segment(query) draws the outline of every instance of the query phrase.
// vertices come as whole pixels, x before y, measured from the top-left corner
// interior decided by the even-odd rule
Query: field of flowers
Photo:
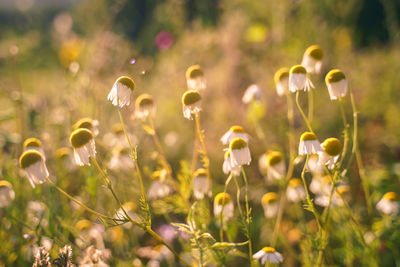
[[[336,1],[298,1],[194,0],[136,1],[121,0],[49,1],[17,0],[0,4],[0,87],[0,266],[191,266],[195,267],[228,266],[400,266],[400,183],[400,75],[400,5],[395,1],[340,0]]]

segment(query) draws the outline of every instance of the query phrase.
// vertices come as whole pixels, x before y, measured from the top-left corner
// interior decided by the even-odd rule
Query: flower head
[[[124,148],[118,147],[117,147],[112,150],[112,156],[109,162],[108,163],[108,167],[113,170],[125,170],[134,169],[135,167],[133,159],[129,156],[130,152],[129,148],[123,147]]]
[[[308,78],[306,69],[303,66],[299,65],[295,65],[290,69],[289,74],[289,88],[291,92],[302,91],[300,90],[308,91],[312,88],[314,88],[314,86],[309,78]]]
[[[342,150],[342,145],[340,141],[336,138],[327,138],[321,145],[323,151],[318,153],[319,155],[319,164],[323,165],[327,165],[329,169],[333,169],[334,166]]]
[[[251,84],[246,90],[242,98],[242,102],[246,104],[248,104],[252,102],[253,101],[260,101],[262,96],[262,94],[261,90],[259,86],[255,84]]]
[[[40,152],[33,150],[27,150],[21,155],[19,159],[20,167],[25,171],[27,176],[30,183],[33,188],[35,187],[35,184],[42,184],[46,179],[49,175],[47,168],[45,164],[45,160],[43,156]]]
[[[342,97],[346,96],[348,89],[348,83],[344,74],[341,70],[337,69],[332,69],[334,70],[329,71],[325,78],[325,80],[331,100],[335,100]]]
[[[385,214],[396,214],[398,213],[400,204],[398,198],[397,194],[394,192],[389,192],[385,193],[381,200],[378,202],[376,206],[378,211],[379,211]]]
[[[168,185],[166,180],[167,172],[165,169],[160,170],[154,171],[151,177],[154,180],[151,185],[147,194],[149,199],[158,199],[163,198],[172,193],[173,192],[173,188],[169,185]]]
[[[233,217],[234,209],[233,203],[231,199],[231,196],[227,193],[221,192],[216,195],[214,199],[214,215],[216,216],[220,216],[221,212],[223,212],[223,217],[226,221],[227,220],[232,217]]]
[[[120,105],[121,109],[124,105],[128,106],[130,105],[130,96],[135,87],[135,85],[132,79],[126,76],[122,76],[117,79],[108,95],[108,100],[110,100],[114,106]]]
[[[233,175],[238,176],[240,175],[241,167],[242,166],[234,166],[231,159],[230,152],[229,150],[226,150],[224,155],[223,170],[223,171],[225,174],[229,174],[231,171]]]
[[[238,137],[233,139],[230,143],[229,147],[232,165],[235,166],[249,165],[251,161],[251,157],[249,148],[248,147],[247,142],[242,138]]]
[[[144,119],[155,114],[155,107],[153,98],[151,95],[147,94],[142,94],[136,99],[135,104],[135,117],[142,119]]]
[[[273,248],[271,247],[265,247],[253,255],[253,258],[256,259],[261,259],[261,262],[263,266],[266,262],[267,261],[270,263],[279,263],[283,261],[283,259],[282,255]]]
[[[299,155],[307,155],[316,154],[323,151],[319,142],[316,135],[312,132],[305,132],[301,135],[300,139],[299,148]]]
[[[208,177],[207,175],[207,171],[203,168],[199,168],[194,172],[193,177],[193,193],[195,198],[198,199],[203,199],[205,195],[210,196],[211,196],[211,181]]]
[[[98,128],[99,122],[90,118],[83,118],[79,120],[73,125],[73,130],[79,129],[80,128],[84,128],[89,130],[94,134],[92,135],[97,136],[99,132]]]
[[[83,128],[79,128],[71,133],[70,138],[70,142],[74,150],[74,155],[75,161],[78,165],[82,166],[86,164],[90,165],[89,157],[94,157],[96,153],[95,143],[94,141],[92,132],[90,130]]]
[[[23,144],[23,151],[31,150],[35,150],[41,153],[45,160],[45,158],[44,151],[42,146],[42,142],[37,138],[31,137],[26,139]]]
[[[289,201],[294,202],[298,202],[306,199],[306,193],[302,183],[300,179],[296,178],[292,178],[289,182],[289,184],[287,188],[286,195]]]
[[[13,189],[11,184],[8,181],[4,180],[0,180],[0,208],[1,208],[9,206],[14,199],[15,197],[15,193]]]
[[[308,47],[304,54],[303,59],[301,65],[305,67],[308,73],[313,73],[317,74],[320,73],[322,65],[323,53],[322,49],[317,45],[313,45],[309,47]]]
[[[283,160],[282,154],[278,151],[270,151],[266,153],[266,157],[265,157],[267,173],[268,179],[281,179],[284,177],[286,169],[285,164]]]
[[[221,138],[221,142],[225,145],[230,144],[231,141],[235,138],[241,138],[245,140],[247,143],[249,140],[249,136],[245,131],[243,127],[237,125],[233,125]]]
[[[278,195],[274,192],[269,192],[265,194],[264,194],[261,200],[261,203],[264,209],[264,213],[266,218],[271,218],[276,216],[279,210]]]
[[[205,80],[203,71],[199,65],[192,65],[187,69],[186,74],[187,86],[189,90],[196,90],[200,91],[206,88],[206,82]]]
[[[189,90],[184,93],[182,97],[183,111],[184,117],[187,119],[191,120],[192,118],[192,114],[197,114],[201,109],[200,105],[201,103],[201,96],[199,92],[195,90]]]
[[[289,69],[287,68],[281,68],[275,73],[274,78],[275,83],[277,92],[278,95],[281,96],[286,95],[289,91]]]

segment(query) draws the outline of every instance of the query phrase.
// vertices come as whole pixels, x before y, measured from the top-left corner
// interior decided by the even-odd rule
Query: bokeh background
[[[360,145],[374,204],[387,191],[399,191],[400,159],[400,31],[400,2],[395,0],[330,0],[326,1],[276,0],[255,1],[241,0],[146,0],[107,1],[103,0],[1,0],[0,5],[0,113],[1,178],[12,182],[17,197],[11,207],[0,211],[0,263],[6,266],[25,266],[32,262],[30,252],[32,245],[22,236],[33,231],[38,236],[46,236],[53,240],[55,248],[74,241],[78,234],[73,227],[83,216],[83,212],[66,216],[70,211],[67,201],[48,186],[31,188],[19,170],[17,160],[22,150],[21,141],[30,136],[41,138],[48,158],[51,174],[72,194],[103,210],[115,210],[93,168],[85,167],[71,175],[55,157],[57,148],[69,146],[68,139],[72,124],[82,117],[90,117],[100,121],[99,156],[106,161],[110,156],[106,135],[118,120],[118,113],[106,98],[116,78],[122,75],[130,75],[136,83],[134,98],[143,93],[153,94],[157,107],[155,124],[169,161],[177,174],[183,161],[190,165],[195,133],[194,124],[182,117],[181,97],[186,89],[185,71],[190,65],[201,64],[208,84],[203,96],[202,123],[211,160],[211,171],[215,184],[213,192],[221,191],[226,177],[222,172],[223,147],[218,139],[234,124],[243,125],[253,138],[250,144],[253,162],[248,171],[252,192],[251,199],[256,207],[265,189],[256,161],[260,155],[269,149],[277,149],[287,153],[286,99],[276,95],[273,77],[276,70],[300,63],[305,49],[312,44],[319,44],[325,53],[322,74],[311,77],[315,85],[315,109],[314,128],[322,140],[331,136],[341,137],[341,121],[338,107],[330,101],[324,82],[325,75],[330,69],[339,68],[346,74],[359,110]],[[130,114],[134,111],[132,106],[123,112],[139,150],[139,156],[147,177],[156,167],[152,140]],[[112,249],[111,265],[125,266],[135,258],[128,232],[119,240],[113,231],[106,246]],[[255,82],[262,90],[263,107],[253,110],[240,101],[245,89]],[[262,247],[272,223],[265,223],[260,206],[255,208],[255,242],[257,249]],[[364,199],[357,172],[353,169],[350,181],[354,208],[363,211]],[[124,183],[132,182],[126,174],[110,173],[122,198],[135,198],[136,188],[124,188]],[[391,266],[399,256],[390,251],[400,243],[398,236],[389,242],[384,239],[380,254],[389,261],[381,266]],[[29,200],[47,203],[46,212],[39,221],[30,221],[32,216],[27,213]],[[295,123],[297,136],[306,129],[297,111]],[[341,253],[332,252],[328,255],[333,262],[340,262]],[[299,264],[299,258],[291,255],[287,266]],[[264,136],[258,134],[254,117],[260,123]],[[177,213],[176,218],[183,220],[185,215]],[[372,225],[374,218],[368,218],[367,224]],[[349,120],[352,115],[347,101]]]

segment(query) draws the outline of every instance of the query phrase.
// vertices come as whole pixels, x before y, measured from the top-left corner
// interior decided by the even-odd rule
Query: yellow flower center
[[[42,144],[40,140],[36,138],[29,138],[24,141],[23,146],[24,148],[29,147],[42,147]]]
[[[265,194],[264,194],[261,201],[263,206],[276,202],[278,197],[277,198],[277,194],[274,192],[269,192]]]
[[[134,81],[129,77],[125,76],[122,76],[118,78],[116,82],[119,83],[123,84],[124,85],[133,91],[135,87]]]
[[[19,161],[20,165],[22,169],[25,169],[30,166],[42,160],[43,160],[43,156],[38,152],[34,150],[29,150],[27,151],[26,151],[20,156]]]
[[[116,134],[122,134],[123,132],[123,127],[121,123],[117,123],[112,126],[112,131]]]
[[[317,136],[312,132],[305,132],[301,135],[300,140],[301,141],[310,141],[317,140]]]
[[[11,190],[12,186],[8,181],[4,180],[0,180],[0,189],[4,187],[9,188],[10,188]]]
[[[136,100],[135,104],[136,108],[141,108],[153,106],[154,102],[152,96],[148,94],[141,94]]]
[[[90,130],[93,126],[93,120],[90,118],[83,118],[81,119],[73,125],[73,129],[75,130],[81,128],[85,128]]]
[[[243,133],[245,132],[243,127],[236,125],[234,127],[233,125],[230,129],[231,132],[239,133]]]
[[[313,45],[309,47],[308,47],[305,53],[310,56],[316,60],[321,60],[323,57],[323,52],[319,45]]]
[[[344,73],[341,70],[337,69],[332,69],[334,70],[329,71],[325,78],[325,82],[328,84],[338,82],[346,78],[345,77]]]
[[[322,143],[322,147],[325,152],[329,155],[331,156],[335,156],[339,155],[342,150],[342,145],[340,141],[336,138],[328,138]]]
[[[69,155],[70,151],[71,150],[67,147],[63,147],[56,150],[56,157],[60,159],[65,157]]]
[[[290,70],[290,74],[307,74],[307,72],[305,68],[301,65],[297,65],[293,66]]]
[[[215,196],[214,201],[216,203],[221,206],[223,206],[229,203],[231,199],[230,195],[227,193],[222,193],[224,192],[220,193],[219,193]]]
[[[198,65],[193,65],[189,67],[186,72],[186,78],[189,79],[193,79],[198,77],[202,77],[204,74],[200,66]]]
[[[266,253],[274,253],[275,251],[275,249],[271,247],[264,247],[262,250]]]
[[[301,185],[302,183],[302,181],[300,179],[296,178],[292,178],[289,182],[289,186],[292,187],[296,187]]]
[[[389,192],[385,194],[384,194],[383,198],[388,200],[395,201],[398,199],[397,196],[398,195],[394,192]]]
[[[93,139],[93,135],[91,131],[85,128],[79,128],[71,133],[70,140],[71,145],[75,148],[79,148],[87,144],[91,140]]]
[[[89,229],[91,226],[91,222],[88,220],[83,219],[83,220],[78,221],[75,225],[75,228],[79,231],[81,231],[85,229]]]
[[[182,101],[183,105],[187,106],[190,105],[194,104],[201,100],[201,96],[198,91],[194,90],[189,90],[185,92],[182,97]]]
[[[229,146],[231,151],[234,150],[239,150],[247,147],[247,143],[244,139],[240,138],[235,138],[230,142],[230,146]]]
[[[282,157],[281,153],[277,151],[272,151],[268,153],[266,157],[267,163],[269,166],[273,166],[281,162],[283,158]]]
[[[275,84],[277,84],[282,80],[289,77],[289,69],[287,68],[282,68],[280,69],[275,73],[274,78]]]

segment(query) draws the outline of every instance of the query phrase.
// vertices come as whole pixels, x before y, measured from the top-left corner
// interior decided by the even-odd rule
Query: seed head
[[[154,103],[153,98],[151,95],[147,94],[141,94],[136,100],[135,104],[136,108],[144,108],[153,106]]]

